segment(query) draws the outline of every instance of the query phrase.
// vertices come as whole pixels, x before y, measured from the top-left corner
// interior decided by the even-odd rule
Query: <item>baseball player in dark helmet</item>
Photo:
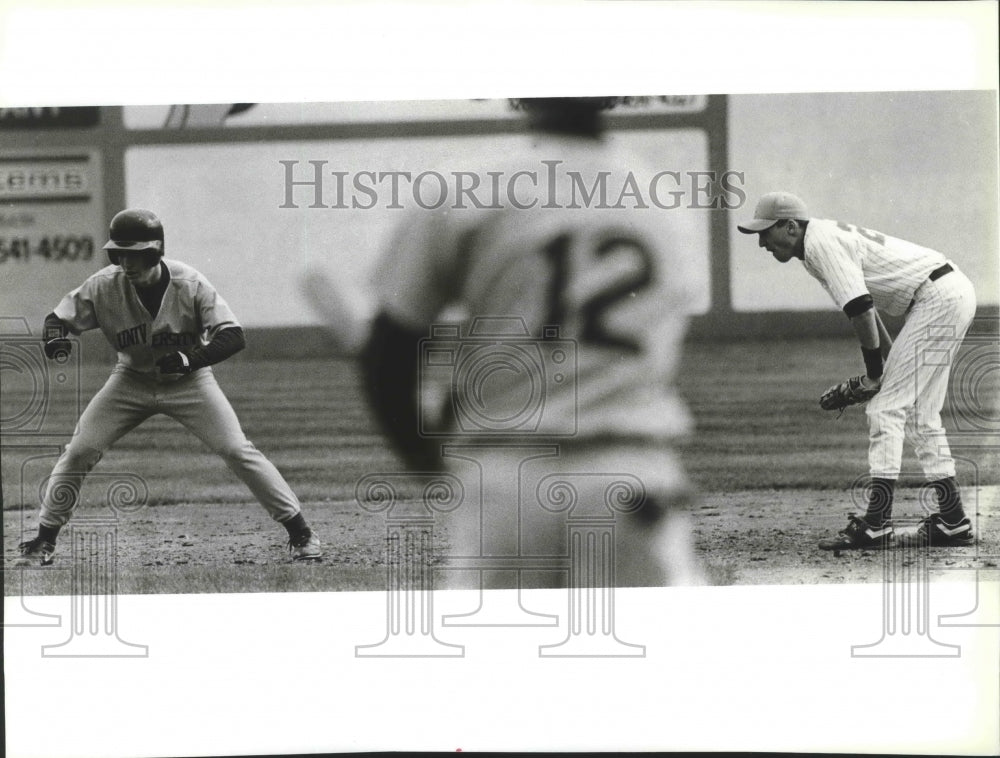
[[[52,564],[59,530],[70,520],[83,480],[110,446],[149,417],[161,413],[176,419],[223,459],[229,468],[245,483],[270,516],[287,529],[292,561],[320,560],[322,546],[305,521],[299,501],[274,465],[245,437],[233,408],[217,383],[210,367],[245,348],[244,332],[227,304],[205,277],[186,263],[164,258],[164,229],[156,214],[144,209],[127,209],[113,216],[105,249],[110,263],[64,297],[45,320],[45,353],[50,359],[72,348],[67,336],[98,328],[117,352],[118,361],[109,378],[83,411],[73,436],[54,468],[42,500],[38,536],[19,545],[18,565]]]

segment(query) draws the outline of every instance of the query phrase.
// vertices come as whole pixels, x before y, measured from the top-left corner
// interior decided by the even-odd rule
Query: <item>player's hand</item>
[[[187,374],[191,372],[191,364],[187,355],[178,351],[164,356],[156,361],[156,365],[162,374]]]
[[[68,339],[60,337],[47,340],[43,344],[43,350],[46,357],[51,360],[64,360],[69,357],[72,351],[72,342]]]

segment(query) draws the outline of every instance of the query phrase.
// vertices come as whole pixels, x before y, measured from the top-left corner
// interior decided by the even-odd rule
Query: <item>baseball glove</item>
[[[879,393],[880,385],[870,388],[865,387],[863,383],[863,376],[859,375],[831,387],[823,393],[820,399],[820,406],[825,410],[834,410],[841,411],[850,406],[867,402]]]

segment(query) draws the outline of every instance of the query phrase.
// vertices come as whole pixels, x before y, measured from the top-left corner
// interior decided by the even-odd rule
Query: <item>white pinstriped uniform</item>
[[[831,220],[810,219],[804,236],[804,266],[822,284],[839,308],[868,292],[879,310],[894,316],[906,314],[905,322],[886,360],[880,393],[867,404],[870,436],[869,464],[871,476],[896,480],[900,472],[904,438],[912,444],[928,482],[956,475],[940,414],[946,395],[952,362],[975,314],[976,302],[974,288],[966,276],[940,252],[876,232]],[[934,281],[929,280],[930,273],[949,262],[954,270]]]

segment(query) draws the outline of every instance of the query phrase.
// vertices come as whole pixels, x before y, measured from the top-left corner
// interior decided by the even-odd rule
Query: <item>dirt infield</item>
[[[206,592],[253,592],[385,590],[385,519],[349,503],[306,503],[315,529],[323,536],[327,553],[322,564],[290,564],[280,530],[270,523],[255,502],[215,505],[160,505],[120,519],[117,525],[119,592],[126,594]],[[882,581],[885,569],[881,550],[844,552],[839,558],[817,549],[815,541],[840,529],[846,523],[842,497],[834,491],[753,491],[706,495],[692,511],[696,549],[714,585],[861,583]],[[929,550],[927,563],[932,573],[944,577],[963,569],[996,569],[1000,562],[1000,487],[990,486],[979,489],[976,522],[978,547]],[[69,592],[70,572],[57,570],[71,566],[70,541],[65,539],[55,568],[5,571],[5,594],[63,594]],[[912,523],[920,510],[913,491],[903,491],[897,511],[904,522]],[[21,530],[21,513],[4,513],[4,533],[12,537]],[[438,530],[438,547],[447,551],[447,530]],[[25,514],[25,526],[31,531],[37,523],[34,512]]]
[[[216,370],[251,440],[273,460],[302,499],[307,516],[324,541],[327,557],[320,565],[288,564],[283,530],[268,517],[221,462],[177,424],[162,417],[149,420],[106,454],[86,486],[75,521],[103,512],[108,479],[122,474],[142,482],[144,506],[116,516],[118,589],[122,593],[258,592],[376,590],[385,588],[385,518],[361,509],[353,498],[356,482],[370,472],[402,470],[372,426],[352,365],[332,360],[262,361],[237,357]],[[878,551],[859,551],[836,558],[815,548],[817,540],[842,528],[852,505],[852,487],[865,469],[866,427],[863,412],[853,409],[837,420],[817,408],[818,393],[857,361],[855,344],[847,340],[692,345],[681,385],[699,429],[683,450],[686,466],[704,494],[692,510],[695,546],[715,585],[852,583],[882,581],[884,560]],[[51,569],[11,570],[17,541],[37,528],[37,493],[76,418],[76,396],[54,394],[46,420],[63,434],[3,439],[5,594],[63,594],[69,589],[71,541],[60,540],[58,564]],[[1000,553],[1000,493],[996,448],[977,438],[966,444],[958,435],[957,455],[967,506],[975,505],[978,547],[929,551],[931,572],[996,567]],[[894,513],[905,525],[923,514],[915,462],[907,457]],[[83,365],[78,396],[84,404],[106,378],[109,367]],[[5,386],[4,403],[19,403],[16,385]],[[955,428],[955,407],[946,408],[946,427]],[[436,531],[438,546],[447,549],[447,528]]]

